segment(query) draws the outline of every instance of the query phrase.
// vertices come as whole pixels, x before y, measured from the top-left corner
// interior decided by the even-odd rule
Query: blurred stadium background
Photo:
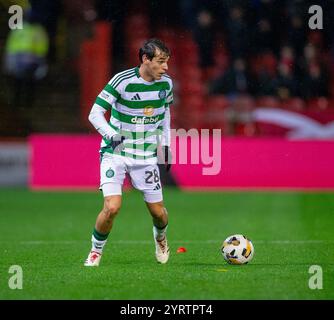
[[[318,263],[325,267],[325,274],[332,277],[333,227],[334,151],[334,6],[332,1],[285,0],[157,1],[84,0],[78,1],[42,0],[20,1],[0,0],[0,53],[2,64],[0,83],[0,224],[5,246],[13,255],[5,250],[2,270],[12,264],[29,265],[30,289],[19,295],[0,288],[0,293],[6,298],[184,298],[188,299],[261,298],[296,299],[333,298],[333,286],[327,277],[326,288],[318,295],[307,287],[309,265]],[[130,217],[140,201],[137,195],[126,196],[123,210],[128,212],[115,228],[115,275],[106,268],[101,273],[109,281],[123,288],[121,292],[102,285],[90,291],[86,288],[94,281],[100,281],[100,274],[87,275],[78,267],[88,248],[90,229],[101,201],[99,193],[83,195],[75,192],[84,188],[96,190],[98,183],[98,157],[99,137],[86,118],[96,96],[113,74],[138,64],[138,49],[144,40],[155,36],[165,41],[172,51],[168,72],[174,81],[174,104],[172,108],[172,128],[221,129],[223,134],[222,151],[222,174],[204,178],[197,167],[175,165],[170,176],[162,174],[165,185],[177,185],[185,189],[224,189],[230,192],[195,193],[166,188],[166,202],[173,214],[174,228],[170,228],[170,237],[175,240],[174,247],[185,243],[194,254],[190,262],[176,255],[170,276],[167,270],[158,272],[131,245],[131,241],[141,239],[140,252],[149,251],[146,241],[151,244],[150,224]],[[219,255],[219,243],[230,234],[242,232],[253,238],[257,252],[253,269],[239,269],[235,275],[242,281],[234,284],[232,268],[225,266],[228,273],[218,272],[222,261]],[[8,29],[8,7],[16,4],[24,7],[26,32]],[[323,10],[323,30],[311,30],[308,25],[310,5],[319,4]],[[119,253],[127,244],[137,269],[124,275],[131,285],[120,280],[126,270],[131,267],[129,258]],[[39,270],[39,263],[49,258],[61,276],[53,277],[53,268]],[[30,189],[54,189],[70,189],[73,193],[36,192]],[[51,280],[41,285],[32,272],[38,272]],[[56,228],[50,230],[47,210],[52,214]],[[149,276],[145,287],[138,280],[142,275],[141,270]],[[264,192],[240,194],[237,189],[251,190],[255,188]],[[76,265],[72,271],[60,264],[65,255],[67,264]],[[282,280],[273,290],[271,283],[273,278]],[[161,291],[154,291],[153,281],[159,282]],[[13,246],[14,233],[20,241],[20,246]],[[31,263],[31,258],[37,251],[40,260]],[[279,189],[298,191],[290,193],[275,193]],[[167,276],[171,284],[162,283],[161,276]],[[207,227],[201,226],[204,213],[207,219]],[[49,248],[50,256],[46,256],[43,246]],[[300,255],[295,256],[296,247],[301,248]],[[46,293],[51,285],[54,293]],[[186,271],[190,279],[182,278]],[[183,284],[177,288],[176,280]]]
[[[43,133],[95,133],[86,117],[97,94],[114,73],[138,64],[137,51],[142,42],[149,37],[158,37],[164,40],[173,51],[168,73],[174,79],[175,99],[172,115],[173,128],[208,128],[221,128],[225,137],[323,138],[330,139],[334,137],[334,133],[329,127],[334,118],[334,100],[333,5],[331,1],[318,1],[324,12],[323,30],[311,30],[308,25],[309,17],[308,8],[314,3],[310,1],[273,1],[269,0],[239,1],[211,1],[207,2],[182,0],[165,3],[158,1],[71,1],[2,1],[0,45],[3,64],[0,95],[0,133],[2,141],[25,141],[30,134]],[[8,7],[19,3],[25,10],[26,26],[39,25],[32,32],[12,31],[7,27],[9,18]],[[2,162],[3,173],[12,165],[5,159],[11,156],[7,153]],[[19,168],[27,154],[22,150],[22,157],[17,157]]]

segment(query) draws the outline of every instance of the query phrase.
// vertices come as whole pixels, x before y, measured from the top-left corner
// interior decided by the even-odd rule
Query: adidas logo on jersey
[[[141,99],[138,93],[132,97],[131,100],[141,100]]]
[[[153,190],[160,190],[161,188],[160,184],[158,183]]]

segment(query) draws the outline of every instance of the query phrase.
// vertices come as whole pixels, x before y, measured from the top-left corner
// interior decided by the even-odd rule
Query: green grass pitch
[[[184,192],[174,189],[164,190],[165,203],[169,211],[169,223],[168,236],[171,252],[169,263],[161,266],[155,262],[151,219],[138,191],[124,192],[123,205],[105,249],[99,268],[84,268],[83,263],[90,248],[90,238],[95,219],[102,202],[102,195],[98,192],[33,192],[25,190],[0,189],[0,299],[203,299],[334,299],[334,194],[328,193],[249,192],[199,193]],[[249,265],[235,266],[226,264],[220,252],[220,247],[225,237],[238,233],[247,235],[253,242],[255,249],[254,259]],[[11,265],[21,265],[23,272],[23,290],[13,290],[8,287],[8,281],[12,275],[8,272]],[[319,265],[322,269],[323,289],[311,290],[308,285],[311,275],[308,268],[313,265]],[[187,253],[175,253],[180,246],[186,247]]]

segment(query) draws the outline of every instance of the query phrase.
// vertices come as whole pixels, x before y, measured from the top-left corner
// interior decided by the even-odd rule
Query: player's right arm
[[[104,88],[97,97],[88,117],[89,120],[98,132],[106,139],[110,141],[117,133],[108,123],[105,117],[105,114],[107,111],[112,109],[112,106],[117,100],[120,96],[120,94],[111,84],[116,75]]]

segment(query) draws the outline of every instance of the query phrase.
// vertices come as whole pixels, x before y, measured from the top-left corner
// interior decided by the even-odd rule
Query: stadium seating
[[[281,102],[281,108],[284,109],[294,111],[302,111],[305,107],[305,103],[303,99],[296,97],[292,97],[294,98],[291,98]]]
[[[266,108],[278,108],[280,107],[280,103],[278,99],[276,97],[272,96],[261,96],[263,97],[259,97],[256,101],[257,107],[261,107],[261,108],[265,107]]]
[[[331,101],[330,100],[324,97],[319,97],[321,98],[315,98],[307,101],[307,109],[310,110],[327,110],[331,104],[333,106],[334,101],[329,102]]]
[[[326,110],[334,106],[334,101],[326,97],[311,99],[306,101],[299,97],[292,97],[282,100],[274,96],[267,96],[253,97],[248,95],[239,97],[229,98],[221,94],[210,96],[207,92],[207,84],[227,70],[231,62],[226,44],[225,33],[217,32],[214,54],[214,67],[200,68],[198,48],[191,32],[177,27],[163,25],[152,33],[149,27],[149,18],[147,14],[141,12],[127,18],[125,29],[127,51],[129,65],[137,64],[137,54],[138,48],[143,41],[152,36],[163,40],[171,50],[172,58],[169,68],[168,73],[173,79],[174,85],[174,107],[172,115],[173,121],[178,126],[185,128],[223,128],[226,124],[226,116],[225,111],[230,108],[236,112],[249,113],[256,108],[274,108],[297,112],[302,112],[306,110]],[[283,136],[287,130],[268,124],[237,121],[234,125],[233,133],[238,135],[249,136],[260,135]],[[249,69],[255,77],[265,70],[272,77],[276,77],[279,60],[279,56],[267,51],[248,59]],[[322,46],[324,41],[322,33],[314,31],[309,33],[307,41],[317,46]],[[324,61],[329,63],[332,59],[324,53]],[[334,93],[334,79],[330,83],[330,91]]]

